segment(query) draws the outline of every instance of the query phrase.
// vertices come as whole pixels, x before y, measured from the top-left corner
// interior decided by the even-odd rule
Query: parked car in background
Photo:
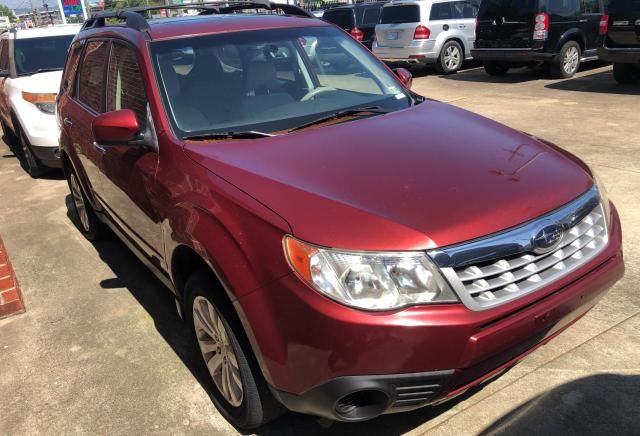
[[[549,65],[553,76],[559,78],[569,78],[575,75],[582,62],[597,60],[597,48],[601,45],[606,29],[606,14],[603,0],[484,0],[481,5],[477,23],[475,49],[471,51],[474,59],[483,61],[485,70],[491,75],[499,75],[506,74],[510,68],[545,64]]]
[[[325,10],[322,18],[326,21],[330,22],[345,30],[369,49],[372,47],[373,36],[375,35],[375,27],[379,20],[382,8],[385,2],[371,2],[369,3],[361,3],[350,5],[346,5]]]
[[[8,16],[0,16],[0,31],[4,31],[7,30],[11,28],[11,24],[10,20]]]
[[[0,120],[4,133],[12,136],[21,148],[29,174],[33,177],[39,177],[52,168],[61,168],[58,144],[59,130],[54,116],[56,95],[60,87],[60,82],[68,47],[80,28],[79,24],[30,29],[14,29],[0,34]]]
[[[440,74],[451,74],[460,70],[465,59],[469,59],[475,36],[475,20],[478,9],[477,2],[465,0],[397,0],[386,4],[382,10],[380,23],[376,27],[376,36],[372,50],[379,58],[388,63],[415,64],[433,64]]]
[[[402,69],[393,74],[374,55],[340,29],[293,6],[265,2],[216,7],[192,5],[158,6],[162,8],[200,8],[203,15],[145,21],[140,9],[100,13],[88,21],[71,46],[58,99],[63,166],[82,234],[94,241],[108,225],[171,290],[213,383],[204,384],[221,413],[236,426],[245,429],[259,426],[286,409],[347,422],[360,421],[445,401],[500,374],[583,316],[624,272],[620,219],[597,176],[575,156],[540,139],[447,104],[425,98],[409,91],[410,73]],[[249,14],[259,6],[282,14]]]
[[[616,81],[622,84],[636,83],[640,81],[640,0],[611,0],[608,9],[608,31],[603,46],[599,48],[598,55],[602,60],[613,63],[613,72]]]

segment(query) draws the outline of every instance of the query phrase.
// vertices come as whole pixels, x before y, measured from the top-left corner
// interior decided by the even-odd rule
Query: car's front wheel
[[[46,174],[50,169],[43,165],[35,155],[32,150],[31,145],[25,133],[20,126],[16,125],[16,134],[24,159],[27,171],[32,178],[39,178]]]
[[[435,65],[437,71],[441,74],[453,74],[461,69],[464,59],[464,51],[461,45],[455,41],[449,41],[444,44],[439,57]]]
[[[252,429],[260,426],[273,419],[282,413],[283,409],[271,393],[251,352],[240,323],[231,306],[224,297],[215,292],[225,292],[212,286],[213,278],[203,270],[188,278],[185,287],[185,295],[188,303],[186,313],[187,324],[193,335],[213,384],[205,387],[219,411],[235,426],[241,429]]]
[[[632,64],[620,63],[615,63],[613,66],[613,71],[614,79],[620,84],[630,84],[640,82],[640,67]]]
[[[95,241],[100,239],[104,234],[106,230],[105,226],[96,215],[81,186],[79,178],[72,168],[67,167],[64,172],[68,183],[73,203],[74,210],[79,224],[79,228],[83,235],[90,241]]]

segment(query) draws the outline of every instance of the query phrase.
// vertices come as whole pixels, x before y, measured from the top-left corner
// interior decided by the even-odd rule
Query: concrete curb
[[[16,276],[1,238],[0,239],[0,319],[16,314],[24,312],[25,310],[21,294]]]

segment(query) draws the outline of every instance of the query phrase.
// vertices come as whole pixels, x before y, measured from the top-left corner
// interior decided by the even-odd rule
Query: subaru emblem
[[[556,223],[545,226],[537,232],[532,241],[532,251],[537,254],[543,254],[548,253],[557,248],[564,236],[564,230],[563,225]]]

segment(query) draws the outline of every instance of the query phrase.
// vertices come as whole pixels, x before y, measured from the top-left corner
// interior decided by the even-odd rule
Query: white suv
[[[441,74],[452,74],[460,69],[465,59],[471,59],[470,53],[475,39],[475,22],[479,6],[479,0],[397,0],[386,4],[382,10],[380,24],[376,25],[375,38],[372,48],[373,53],[385,62],[407,64],[433,64]]]
[[[59,131],[54,114],[55,110],[55,99],[60,86],[60,82],[68,49],[73,38],[81,28],[78,24],[21,30],[13,29],[0,34],[0,120],[5,136],[13,136],[21,147],[29,174],[33,177],[39,177],[50,168],[57,168],[61,166],[58,145]]]

